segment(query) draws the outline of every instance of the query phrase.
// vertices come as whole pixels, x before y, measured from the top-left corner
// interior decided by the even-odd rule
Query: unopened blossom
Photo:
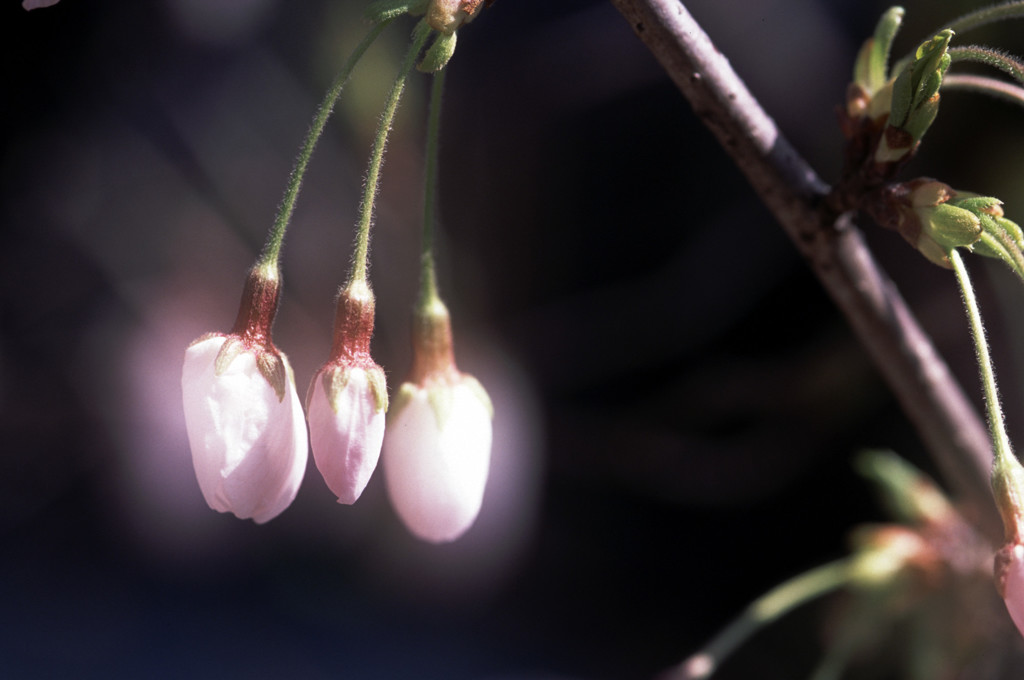
[[[249,273],[234,329],[228,334],[212,333],[198,339],[186,350],[182,379],[184,411],[195,471],[203,495],[210,508],[263,523],[277,516],[293,502],[304,475],[308,454],[305,422],[288,359],[273,345],[270,333],[281,285],[276,266],[257,267]]]
[[[378,463],[384,432],[388,399],[384,372],[369,355],[374,322],[374,296],[365,281],[355,280],[339,294],[330,359],[314,376],[307,395],[307,406],[311,444],[316,465],[328,486],[337,497],[339,503],[352,504],[359,498]]]
[[[383,461],[388,492],[397,513],[411,532],[424,540],[440,543],[456,540],[473,524],[480,510],[489,468],[492,433],[492,409],[489,397],[476,379],[458,370],[454,362],[450,321],[447,310],[441,301],[435,298],[416,313],[414,329],[414,363],[410,377],[399,389],[392,406],[383,448]]]

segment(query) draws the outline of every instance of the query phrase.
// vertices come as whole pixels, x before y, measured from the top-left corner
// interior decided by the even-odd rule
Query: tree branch
[[[992,450],[986,427],[894,286],[875,261],[855,225],[852,213],[836,214],[826,203],[829,188],[794,150],[698,24],[678,0],[611,0],[689,101],[696,113],[722,144],[802,254],[851,325],[908,415],[968,514],[991,537],[998,541],[1001,532],[989,489]]]

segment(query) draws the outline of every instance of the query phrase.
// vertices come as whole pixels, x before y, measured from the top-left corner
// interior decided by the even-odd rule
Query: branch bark
[[[889,278],[878,266],[849,213],[838,214],[827,206],[828,187],[788,142],[699,25],[678,0],[611,0],[689,101],[695,112],[721,143],[802,254],[851,325],[922,438],[968,516],[997,543],[1002,533],[989,488],[992,451],[986,427]]]

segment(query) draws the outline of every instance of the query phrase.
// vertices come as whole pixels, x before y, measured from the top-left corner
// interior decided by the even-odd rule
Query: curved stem
[[[952,249],[948,255],[961,289],[963,299],[968,316],[972,335],[975,345],[980,375],[982,382],[990,430],[994,445],[997,465],[1013,456],[1012,450],[1006,430],[994,372],[980,312],[968,272],[957,249]]]
[[[258,262],[261,267],[276,267],[285,232],[290,222],[301,184],[312,154],[339,97],[354,68],[365,52],[392,20],[388,20],[375,25],[357,46],[342,67],[329,88],[318,108],[289,178],[285,193],[279,206],[275,220]]]
[[[374,206],[379,186],[379,179],[388,136],[409,74],[430,33],[430,29],[422,20],[414,30],[412,42],[401,64],[398,75],[389,94],[374,140],[361,203],[357,235],[357,244],[353,258],[350,281],[365,281],[367,272],[367,258],[370,232],[374,214]]]
[[[445,75],[446,70],[442,69],[433,75],[428,120],[425,160],[425,179],[423,224],[421,242],[421,275],[418,305],[424,308],[439,298],[433,249],[435,223],[440,127],[440,114],[442,106]]]
[[[981,63],[998,69],[1006,73],[1019,83],[1024,83],[1024,63],[1013,57],[998,50],[982,46],[971,45],[967,46],[952,48],[948,50],[952,63],[963,62],[972,62]]]
[[[956,90],[967,91],[990,95],[1016,104],[1024,107],[1024,87],[1001,79],[987,76],[964,74],[947,74],[943,79],[941,87],[943,91]]]
[[[949,23],[944,27],[952,29],[955,33],[960,34],[972,29],[992,23],[1008,19],[1024,18],[1024,1],[1016,0],[1005,4],[986,7],[966,14]]]
[[[812,569],[782,583],[752,602],[739,616],[730,623],[701,650],[684,661],[666,680],[694,680],[710,677],[725,659],[756,632],[802,604],[848,584],[854,577],[853,558],[844,558]]]

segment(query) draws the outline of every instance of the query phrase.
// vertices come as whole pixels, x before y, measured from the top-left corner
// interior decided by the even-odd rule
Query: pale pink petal
[[[433,391],[411,383],[404,384],[396,404],[397,410],[388,422],[382,454],[388,492],[397,513],[412,533],[425,540],[437,543],[453,541],[463,534],[473,523],[480,509],[489,468],[492,428],[490,408],[482,399],[476,381],[468,377],[465,382],[433,387]]]
[[[274,389],[258,370],[255,355],[251,350],[240,353],[219,376],[215,374],[214,363],[225,337],[215,336],[193,345],[186,351],[182,380],[184,411],[196,475],[204,497],[211,508],[263,523],[280,514],[294,499],[304,474],[308,453],[305,424],[300,404],[286,359],[282,354],[289,377],[284,398],[279,400]]]
[[[316,464],[328,486],[337,497],[339,503],[352,504],[359,498],[378,463],[385,427],[385,414],[379,407],[365,369],[332,367],[326,370],[340,371],[348,369],[348,381],[339,394],[333,408],[324,388],[322,372],[318,372],[313,380],[308,407],[311,446]]]

